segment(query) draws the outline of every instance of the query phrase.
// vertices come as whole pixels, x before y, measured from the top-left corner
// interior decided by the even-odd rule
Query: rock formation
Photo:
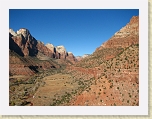
[[[74,64],[76,61],[76,59],[72,52],[67,52],[67,56],[66,59],[70,61]]]
[[[53,53],[54,55],[54,51],[52,50],[51,50],[44,45],[45,44],[40,41],[38,41],[37,46],[38,52],[39,52],[51,58],[54,58]]]
[[[59,55],[59,59],[68,60],[73,63],[77,62],[76,61],[76,59],[72,52],[67,52],[64,46],[62,45],[60,46],[58,46],[54,49],[56,49],[56,53],[57,51]]]
[[[55,47],[54,48],[53,44],[47,43],[45,46],[53,52],[53,58],[59,59],[59,54]]]
[[[12,34],[11,40],[12,39],[13,39],[15,43],[19,46],[22,51],[25,57],[26,56],[36,56],[36,55],[38,51],[36,47],[37,43],[37,40],[33,37],[32,36],[28,30],[23,28],[21,29],[19,31],[18,30],[16,35],[15,32],[11,29],[9,30],[10,34]]]
[[[53,45],[54,44],[47,43],[45,46],[50,49],[50,50],[54,52],[55,48]]]
[[[13,36],[16,36],[17,34],[13,29],[9,29],[9,33]]]
[[[67,53],[65,47],[61,45],[62,46],[58,46],[57,45],[56,50],[59,54],[59,59],[66,59]]]
[[[74,63],[75,62],[75,58],[73,54],[71,56],[71,52],[68,56],[68,53],[65,48],[64,46],[60,46],[54,47],[53,44],[49,44],[49,43],[45,45],[40,41],[36,40],[30,33],[28,29],[22,28],[23,29],[19,29],[16,34],[15,30],[14,32],[13,29],[9,29],[10,45],[10,49],[13,50],[23,56],[23,55],[26,56],[36,56],[40,58],[41,59],[47,59],[42,56],[46,57],[58,59],[62,59],[66,60],[66,58],[72,62]],[[11,43],[15,43],[14,45]]]
[[[112,36],[109,40],[104,43],[98,48],[96,49],[99,50],[103,48],[107,48],[120,47],[124,48],[130,46],[130,45],[139,43],[139,16],[133,16],[130,21],[127,25],[123,27]]]

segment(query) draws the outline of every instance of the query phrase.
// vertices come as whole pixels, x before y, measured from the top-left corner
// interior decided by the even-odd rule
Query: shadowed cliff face
[[[21,49],[14,41],[11,37],[13,36],[10,34],[9,35],[9,49],[15,52],[21,56],[25,56],[24,55]]]
[[[38,41],[37,47],[38,51],[39,52],[40,52],[45,55],[51,58],[53,58],[53,54],[54,52],[45,46],[42,42]]]
[[[22,51],[25,57],[26,56],[36,56],[38,52],[37,47],[37,40],[33,37],[31,36],[30,32],[26,29],[20,29],[15,35],[15,33],[12,29],[10,33],[12,35],[11,39],[15,40],[14,41]]]
[[[77,61],[75,57],[72,53],[73,52],[67,52],[67,57],[65,58],[73,63],[73,64]]]

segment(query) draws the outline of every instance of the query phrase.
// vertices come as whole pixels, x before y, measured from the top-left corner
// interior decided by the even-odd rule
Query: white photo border
[[[1,65],[0,72],[1,72],[0,95],[0,115],[148,115],[148,0],[28,0],[24,1],[18,0],[1,0],[0,3],[1,4],[0,11],[1,18],[0,19],[0,26],[1,40],[2,44],[0,48],[1,57],[0,61]],[[9,39],[8,35],[9,27],[9,9],[139,9],[139,83],[139,106],[9,106]]]

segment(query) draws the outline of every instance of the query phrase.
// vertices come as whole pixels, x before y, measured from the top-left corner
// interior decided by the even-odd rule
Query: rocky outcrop
[[[23,35],[25,39],[29,39],[27,38],[31,36],[31,35],[28,29],[22,28],[18,30],[17,33],[18,34],[22,34]]]
[[[66,59],[70,61],[74,64],[76,61],[76,59],[72,52],[67,52],[67,56]]]
[[[76,59],[72,52],[67,52],[64,46],[62,44],[61,46],[57,46],[55,49],[56,51],[59,55],[59,59],[68,60],[73,63],[77,62],[76,61]]]
[[[96,49],[99,50],[103,48],[110,48],[117,47],[121,47],[123,48],[128,47],[133,44],[138,44],[139,42],[139,16],[133,16],[130,21],[127,25],[123,27],[112,36],[109,40],[104,43],[98,48]]]
[[[50,49],[50,50],[54,52],[55,50],[55,46],[54,48],[53,44],[47,43],[45,46]]]
[[[54,48],[53,44],[47,43],[45,46],[53,52],[53,56],[51,57],[58,59],[59,59],[59,54],[55,47]]]
[[[9,33],[13,36],[16,36],[17,34],[13,29],[9,29]]]
[[[59,59],[66,59],[67,53],[65,48],[62,44],[61,46],[57,46],[56,49],[56,50],[59,54]]]
[[[43,43],[40,41],[38,41],[37,46],[38,52],[39,52],[51,58],[54,58],[54,54],[53,56],[54,52],[45,46],[44,43]]]
[[[12,36],[11,37],[12,41],[13,39],[14,41],[20,48],[24,55],[25,56],[36,56],[36,55],[38,51],[36,47],[37,43],[37,40],[33,37],[32,36],[28,30],[26,29],[22,29],[24,28],[20,29],[19,32],[18,30],[16,35],[12,29],[9,30],[11,31],[9,31]]]

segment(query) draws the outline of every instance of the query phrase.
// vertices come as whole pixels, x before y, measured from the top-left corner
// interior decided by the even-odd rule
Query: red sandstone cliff
[[[99,50],[103,48],[109,48],[120,47],[124,48],[129,46],[133,44],[138,44],[139,42],[139,16],[133,16],[130,20],[130,21],[127,25],[123,27],[112,36],[109,40],[104,43],[98,48],[96,49]]]
[[[17,34],[14,30],[13,32],[13,29],[9,29],[9,32],[10,36],[9,34],[10,44],[10,50],[14,50],[12,51],[19,53],[19,55],[26,56],[36,56],[41,59],[47,59],[45,58],[41,58],[44,57],[53,58],[57,59],[61,59],[66,60],[66,59],[72,62],[73,64],[75,61],[75,57],[71,52],[68,56],[68,53],[65,48],[64,46],[59,46],[55,47],[51,44],[47,43],[49,44],[43,45],[45,44],[40,41],[37,41],[30,33],[28,29],[22,28],[17,31]]]

